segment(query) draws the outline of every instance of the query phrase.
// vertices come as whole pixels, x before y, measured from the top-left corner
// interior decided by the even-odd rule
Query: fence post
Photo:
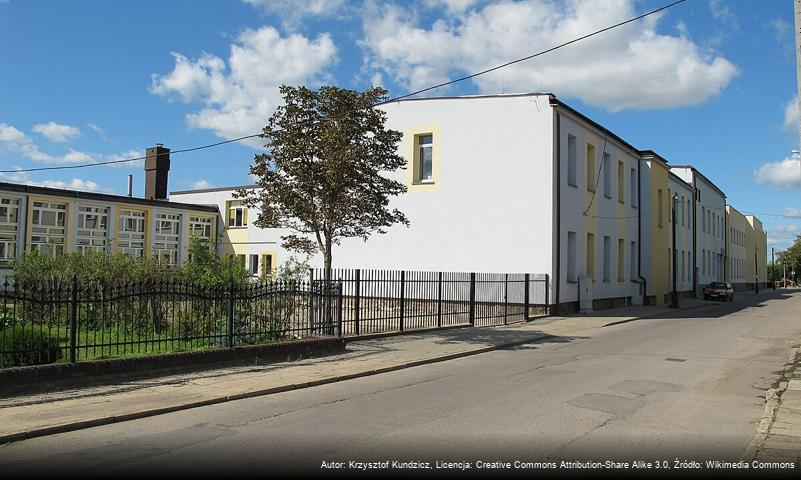
[[[361,269],[356,269],[355,274],[355,289],[354,310],[355,332],[356,336],[360,335],[360,291]]]
[[[309,299],[309,334],[315,333],[315,304],[320,300],[316,296],[314,285],[314,270],[311,268],[309,268],[309,290],[310,294]]]
[[[545,274],[544,291],[545,315],[550,315],[549,293],[550,285],[550,279],[549,274]]]
[[[530,293],[530,274],[526,273],[524,276],[525,287],[524,288],[524,319],[527,323],[529,320],[529,315]]]
[[[507,316],[508,310],[508,273],[506,273],[504,279],[504,325],[508,324]]]
[[[77,359],[77,320],[78,298],[78,280],[77,275],[73,277],[71,292],[70,313],[70,363],[76,363]]]
[[[475,325],[475,286],[476,272],[471,272],[470,275],[470,286],[469,309],[469,321],[470,325]]]
[[[232,279],[229,283],[229,293],[228,297],[229,302],[228,307],[228,347],[233,349],[234,345],[234,334],[233,330],[234,326],[234,283]]]
[[[400,331],[404,331],[404,314],[405,282],[405,271],[401,270],[400,275]]]
[[[438,273],[438,286],[437,309],[437,326],[438,328],[442,326],[442,284],[443,274],[440,270]]]
[[[340,339],[343,335],[342,328],[343,304],[343,296],[344,284],[340,283],[337,287],[338,293],[337,291],[338,299],[338,306],[337,310],[338,314],[337,323],[337,335]]]

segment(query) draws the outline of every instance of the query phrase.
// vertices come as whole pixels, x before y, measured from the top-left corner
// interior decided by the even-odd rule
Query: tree
[[[383,175],[405,168],[405,159],[396,152],[403,133],[385,128],[386,113],[373,106],[387,99],[387,91],[381,88],[371,88],[363,92],[325,86],[316,91],[307,88],[283,85],[280,89],[285,103],[271,116],[263,133],[268,142],[268,152],[256,155],[249,172],[257,178],[257,189],[241,190],[236,195],[244,200],[246,205],[260,208],[260,213],[254,222],[257,227],[289,229],[291,233],[282,237],[283,248],[308,254],[320,252],[324,259],[326,284],[331,278],[332,248],[344,238],[366,238],[375,233],[384,234],[387,228],[397,223],[408,225],[407,217],[396,209],[389,209],[390,198],[406,192],[406,185]]]

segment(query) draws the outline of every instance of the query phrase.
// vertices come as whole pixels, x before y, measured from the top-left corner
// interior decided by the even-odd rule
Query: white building
[[[379,107],[387,112],[387,127],[404,133],[400,151],[409,160],[406,170],[392,174],[409,187],[408,193],[393,200],[390,207],[402,210],[410,220],[410,226],[395,225],[384,235],[373,235],[367,242],[348,238],[333,250],[334,267],[441,271],[537,273],[550,275],[549,299],[576,308],[580,277],[592,278],[591,293],[598,307],[642,302],[642,283],[638,280],[641,243],[638,233],[639,215],[640,152],[627,142],[547,93],[414,99],[393,102]],[[285,261],[291,253],[280,247],[282,231],[256,228],[251,224],[258,213],[241,211],[232,194],[235,188],[172,192],[170,200],[219,206],[229,227],[220,252],[236,254],[256,275]]]
[[[694,209],[697,222],[695,226],[695,244],[693,249],[696,253],[694,286],[698,295],[703,286],[713,281],[725,281],[724,261],[726,254],[726,195],[706,177],[697,170],[691,166],[671,166],[671,171],[695,188]]]

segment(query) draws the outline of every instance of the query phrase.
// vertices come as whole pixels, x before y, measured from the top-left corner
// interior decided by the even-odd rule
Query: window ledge
[[[413,181],[413,185],[434,185],[436,181],[432,180],[419,180],[414,182]]]
[[[578,185],[577,184],[573,184],[569,182],[567,182],[567,185],[574,188],[578,188]]]
[[[224,228],[229,229],[246,229],[249,227],[246,225],[242,225],[244,226],[227,226]]]

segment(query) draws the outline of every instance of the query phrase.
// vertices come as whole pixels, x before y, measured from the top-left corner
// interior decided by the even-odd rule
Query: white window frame
[[[128,254],[137,257],[141,257],[145,256],[147,235],[146,233],[147,215],[146,211],[124,209],[120,209],[118,215],[118,224],[117,228],[118,234],[117,251],[124,254]]]
[[[68,205],[65,203],[53,202],[41,200],[34,200],[32,205],[31,224],[31,249],[47,255],[56,255],[63,254],[66,243],[67,221]],[[54,224],[42,223],[48,213],[53,213]]]
[[[242,200],[229,200],[227,203],[227,220],[226,222],[228,227],[239,228],[247,226],[247,208]]]
[[[415,146],[417,153],[417,160],[418,164],[417,169],[417,178],[415,179],[417,183],[433,183],[433,170],[434,164],[433,153],[433,132],[415,135]],[[427,157],[429,161],[428,163],[429,169],[427,176],[424,172],[425,161]],[[428,143],[423,143],[424,139],[428,139]]]
[[[170,265],[177,265],[179,261],[179,256],[181,241],[181,226],[182,214],[161,212],[156,214],[154,225],[154,252],[160,262]]]
[[[95,252],[106,253],[108,243],[109,207],[90,205],[78,205],[78,221],[76,239],[76,250],[81,253]],[[93,227],[87,225],[87,216],[97,217],[98,225]]]
[[[4,197],[0,199],[0,231],[0,266],[8,266],[10,262],[16,258],[19,235],[19,222],[20,200],[16,198]]]

